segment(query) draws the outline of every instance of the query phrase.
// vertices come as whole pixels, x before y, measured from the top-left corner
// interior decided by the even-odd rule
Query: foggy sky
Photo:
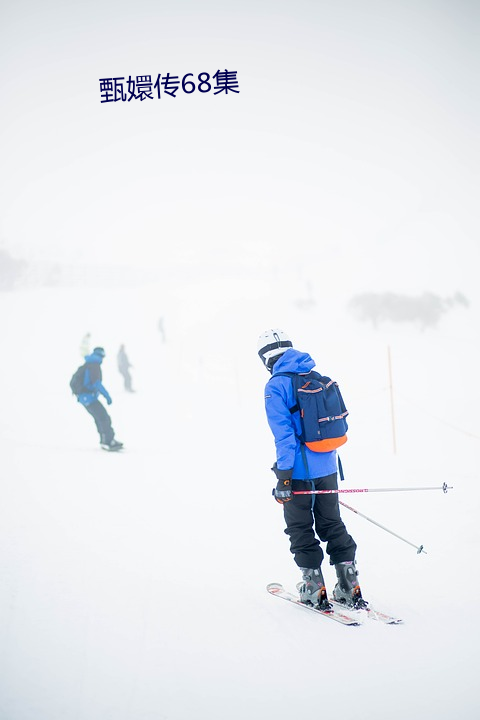
[[[478,7],[472,2],[261,2],[142,2],[86,2],[80,6],[56,2],[3,3],[0,37],[2,88],[0,189],[3,211],[0,217],[0,245],[28,259],[161,266],[189,261],[205,267],[229,259],[245,266],[289,262],[293,245],[311,259],[328,257],[342,261],[346,277],[365,286],[420,290],[427,273],[435,289],[454,289],[477,280],[471,268],[478,256],[478,220],[474,209],[478,192],[478,96],[476,92]],[[215,73],[218,69],[237,71],[240,94],[194,93],[143,101],[100,103],[99,78],[156,74]]]

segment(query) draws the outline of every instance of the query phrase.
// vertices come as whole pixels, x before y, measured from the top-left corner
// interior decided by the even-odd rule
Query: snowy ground
[[[414,327],[388,327],[376,332],[343,314],[328,320],[291,302],[274,306],[253,282],[247,302],[241,279],[203,286],[94,291],[58,289],[26,290],[0,296],[2,339],[0,450],[2,458],[0,524],[0,719],[5,720],[232,720],[305,717],[354,717],[358,720],[443,720],[475,718],[480,709],[477,688],[479,628],[471,613],[478,608],[480,581],[475,559],[479,551],[478,400],[475,309],[445,316],[438,329],[422,333]],[[363,593],[372,603],[403,616],[406,624],[392,628],[374,623],[347,629],[268,596],[265,584],[277,580],[293,590],[299,577],[288,550],[281,509],[271,498],[273,442],[264,417],[262,389],[267,377],[255,353],[257,335],[267,326],[282,325],[301,349],[312,353],[320,370],[338,378],[350,410],[350,441],[342,453],[347,487],[454,486],[452,491],[347,495],[346,502],[428,551],[424,555],[345,509],[343,515],[357,543]],[[80,361],[78,346],[86,330],[107,349],[103,379],[114,400],[110,410],[118,438],[126,444],[125,453],[112,455],[100,451],[92,420],[70,395],[67,381]],[[124,394],[114,355],[122,341],[133,363],[134,395]],[[398,452],[393,455],[386,347],[392,351]],[[168,342],[163,343],[156,323],[164,315]],[[333,587],[333,570],[324,568],[329,588]]]

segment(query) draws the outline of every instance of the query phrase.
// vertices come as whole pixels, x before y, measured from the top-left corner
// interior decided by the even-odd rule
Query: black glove
[[[292,480],[293,468],[288,470],[279,470],[276,463],[273,464],[272,470],[275,474],[278,480],[276,488],[272,489],[272,494],[277,502],[284,504],[292,499]]]

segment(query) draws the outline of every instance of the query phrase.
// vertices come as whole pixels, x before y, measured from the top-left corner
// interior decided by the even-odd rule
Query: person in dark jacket
[[[117,356],[117,364],[119,371],[122,376],[124,380],[124,386],[126,391],[130,392],[134,392],[132,388],[132,382],[131,375],[129,370],[132,366],[129,361],[128,357],[126,353],[124,344],[122,344],[119,349]]]
[[[101,365],[106,353],[102,347],[95,347],[92,353],[85,357],[85,368],[83,384],[84,389],[77,397],[79,403],[84,406],[87,411],[94,419],[100,438],[101,447],[107,450],[118,450],[122,448],[123,444],[115,439],[110,416],[103,405],[98,398],[100,394],[104,397],[108,405],[112,404],[112,399],[102,383],[102,376]]]
[[[276,448],[276,461],[272,469],[277,477],[277,485],[273,492],[275,499],[283,505],[286,525],[285,533],[290,537],[290,548],[296,563],[302,571],[303,582],[298,585],[301,601],[328,610],[330,606],[321,567],[324,556],[320,541],[325,542],[331,565],[335,566],[337,581],[333,593],[333,598],[349,607],[361,608],[366,606],[358,583],[355,559],[356,545],[342,521],[337,494],[293,495],[294,491],[338,489],[336,450],[316,453],[300,441],[301,425],[291,378],[278,373],[307,374],[316,366],[310,355],[294,349],[288,336],[280,329],[266,330],[258,340],[258,353],[267,369],[272,375],[265,388],[265,404],[268,423],[274,436]]]

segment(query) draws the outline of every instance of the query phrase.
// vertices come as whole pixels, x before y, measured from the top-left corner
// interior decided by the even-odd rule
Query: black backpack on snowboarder
[[[87,391],[84,384],[86,367],[86,364],[84,364],[78,368],[73,375],[70,381],[70,387],[73,394],[77,396],[82,393]]]

